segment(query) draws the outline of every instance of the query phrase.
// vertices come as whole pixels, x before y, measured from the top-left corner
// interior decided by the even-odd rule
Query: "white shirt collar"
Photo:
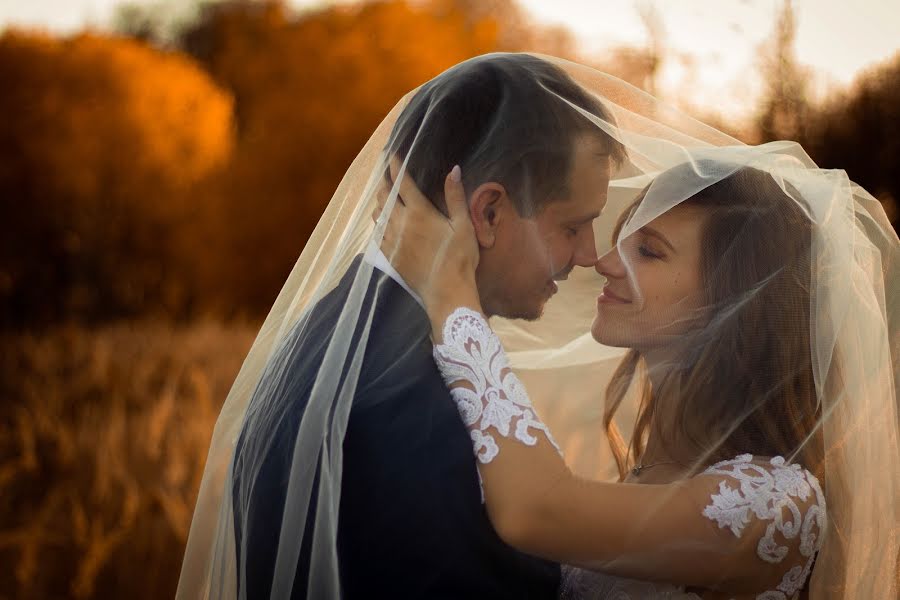
[[[377,243],[371,241],[368,246],[365,254],[363,258],[367,263],[386,274],[400,285],[406,292],[410,294],[417,303],[424,309],[425,307],[421,299],[408,285],[392,265],[382,251]]]

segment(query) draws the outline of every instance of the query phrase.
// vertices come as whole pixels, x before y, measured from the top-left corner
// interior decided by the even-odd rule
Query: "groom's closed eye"
[[[569,235],[576,235],[586,226],[591,226],[593,221],[599,216],[599,213],[593,213],[563,225]]]

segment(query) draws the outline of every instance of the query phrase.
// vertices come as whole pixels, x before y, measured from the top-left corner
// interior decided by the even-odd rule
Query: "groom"
[[[559,565],[520,553],[507,545],[494,533],[483,505],[472,442],[432,360],[429,319],[416,298],[375,245],[354,261],[341,282],[306,315],[301,338],[287,340],[292,347],[280,402],[285,415],[269,432],[242,432],[236,448],[233,491],[239,590],[249,598],[270,598],[280,535],[291,534],[282,530],[287,482],[291,472],[293,443],[330,339],[363,261],[373,266],[361,313],[373,315],[344,440],[337,541],[342,598],[556,598],[560,577]],[[557,67],[533,56],[492,54],[457,65],[420,88],[396,122],[388,149],[408,158],[407,169],[421,191],[443,210],[443,181],[453,165],[460,161],[481,252],[476,278],[482,305],[488,315],[528,319],[539,318],[547,300],[575,266],[592,267],[597,259],[592,224],[605,203],[611,163],[623,160],[622,146],[600,132],[583,113],[611,120],[604,108]],[[290,598],[307,598],[310,572],[311,530],[317,520],[314,489]],[[275,442],[259,468],[244,468],[242,452],[264,435]]]

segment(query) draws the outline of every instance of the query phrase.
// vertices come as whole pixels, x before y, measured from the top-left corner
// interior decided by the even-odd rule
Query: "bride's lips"
[[[603,288],[602,294],[598,298],[598,303],[611,304],[629,304],[632,302],[616,294],[610,290],[608,285]]]

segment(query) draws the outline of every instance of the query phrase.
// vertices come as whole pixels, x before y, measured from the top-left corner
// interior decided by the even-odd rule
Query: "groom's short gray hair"
[[[442,212],[446,213],[443,191],[444,179],[454,165],[460,164],[467,190],[489,180],[503,184],[519,215],[528,217],[536,215],[550,202],[568,198],[568,178],[578,137],[586,134],[598,139],[601,153],[608,155],[616,165],[625,160],[624,147],[594,123],[585,113],[612,124],[614,119],[600,101],[573,81],[562,69],[543,59],[525,54],[489,54],[458,64],[422,86],[403,110],[394,127],[387,150],[409,158],[407,170],[421,190]]]

